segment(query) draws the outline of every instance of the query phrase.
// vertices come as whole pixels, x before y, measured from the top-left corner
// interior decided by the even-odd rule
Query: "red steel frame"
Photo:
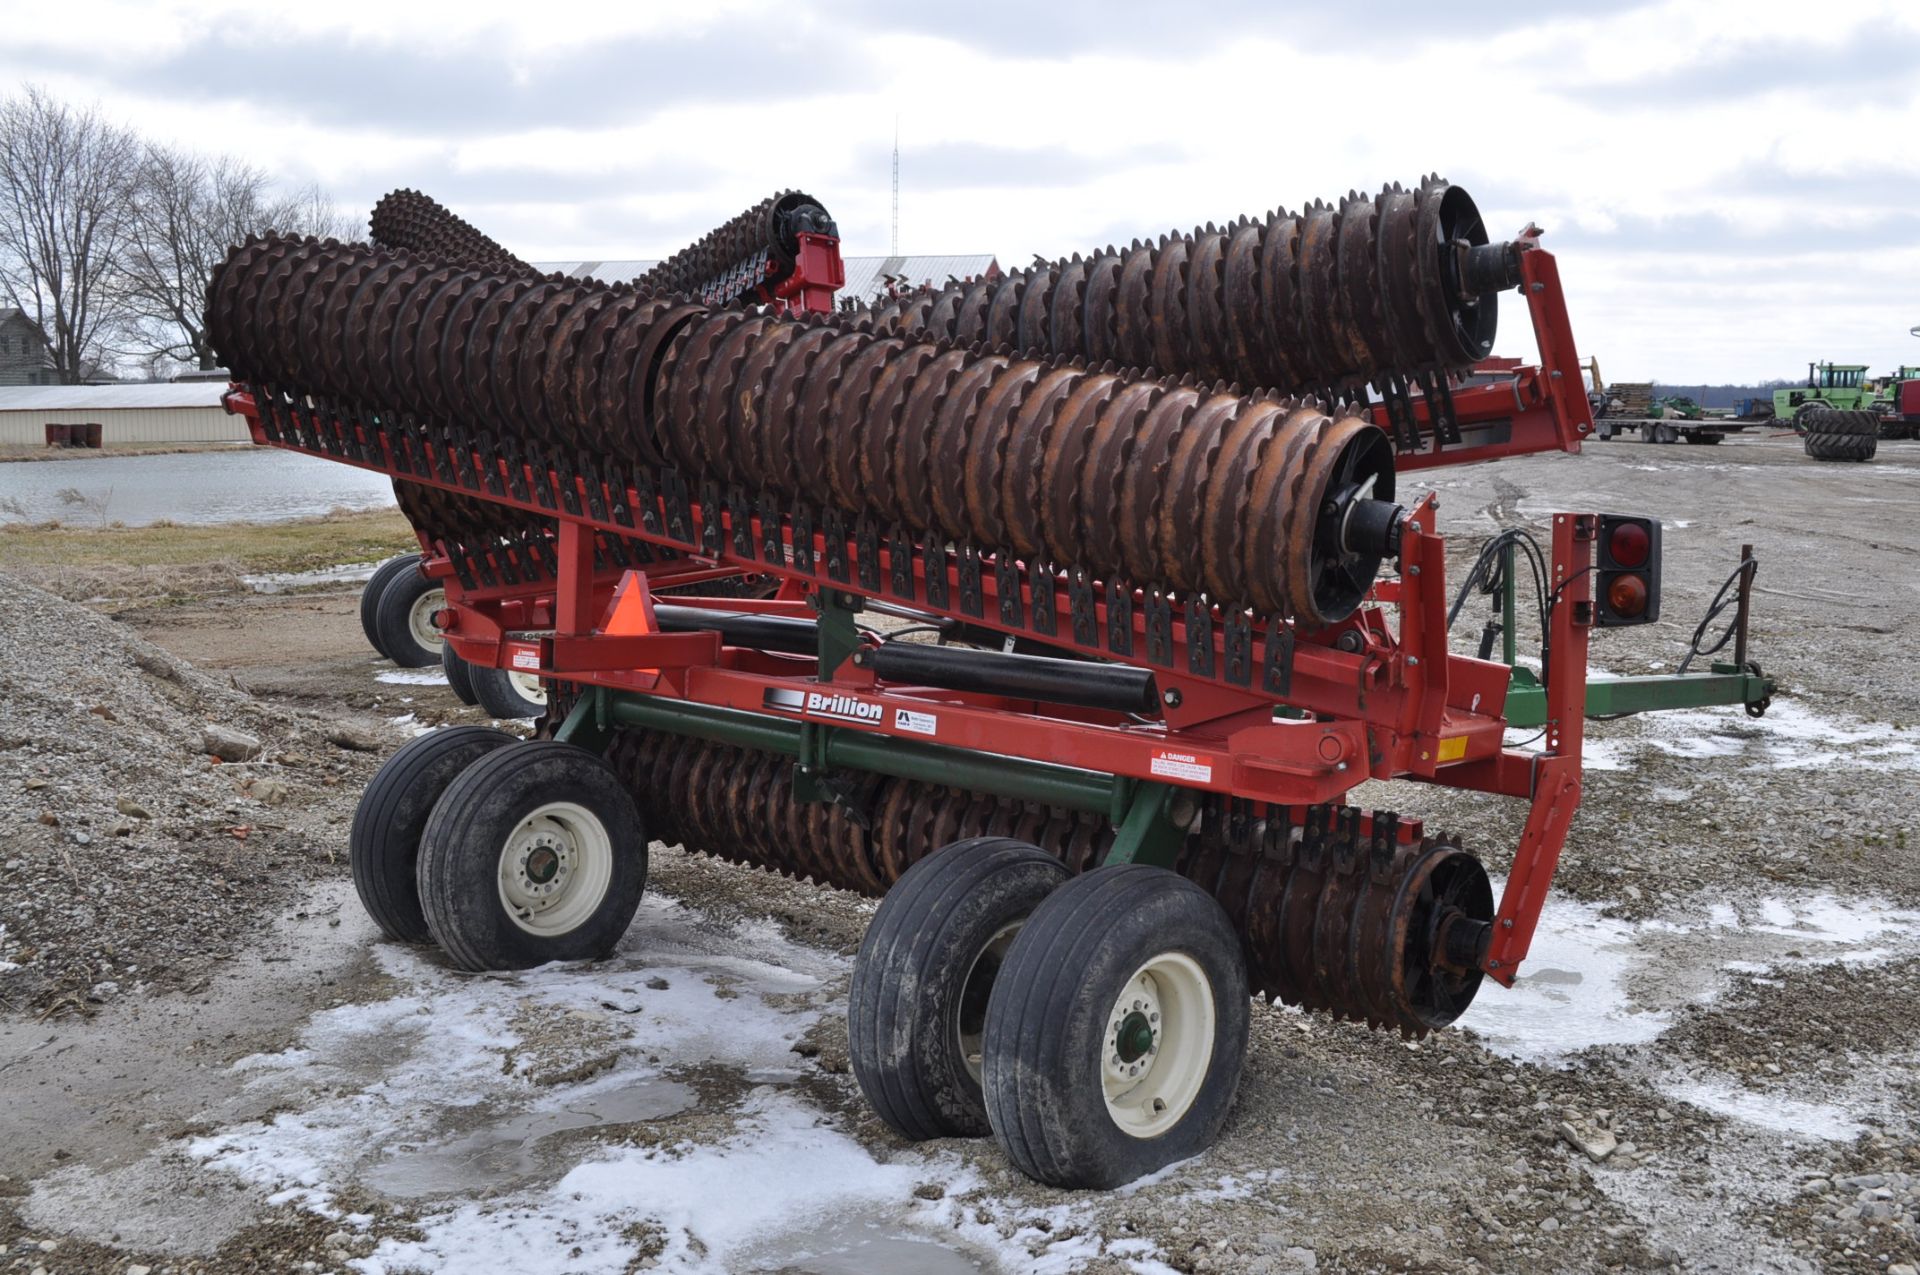
[[[1405,778],[1528,800],[1531,807],[1498,908],[1485,970],[1510,985],[1531,941],[1579,796],[1595,516],[1563,513],[1554,517],[1545,748],[1537,753],[1504,746],[1507,667],[1447,651],[1445,541],[1436,531],[1437,496],[1415,500],[1403,530],[1399,577],[1381,581],[1358,613],[1330,630],[1294,630],[1290,684],[1279,695],[1138,656],[1129,662],[1153,668],[1165,706],[1159,721],[936,688],[878,684],[870,672],[845,659],[823,680],[812,658],[723,645],[719,631],[608,633],[607,622],[619,585],[649,589],[750,572],[783,577],[781,594],[768,600],[673,597],[674,604],[806,617],[818,591],[898,601],[897,595],[825,573],[827,532],[812,531],[813,571],[798,570],[793,546],[774,561],[732,553],[734,518],[746,516],[754,545],[767,530],[757,514],[692,505],[695,526],[716,518],[722,533],[693,556],[641,571],[596,568],[596,535],[607,534],[688,549],[684,539],[571,509],[639,508],[642,491],[520,466],[527,485],[500,484],[552,498],[524,500],[440,477],[508,473],[504,459],[470,452],[457,466],[405,464],[381,427],[281,405],[276,412],[325,437],[354,439],[353,455],[304,445],[265,427],[254,396],[236,386],[227,407],[247,417],[255,442],[313,454],[555,518],[557,579],[545,585],[466,587],[441,547],[421,533],[428,571],[445,583],[449,607],[440,617],[455,653],[478,665],[541,672],[564,680],[761,714],[770,690],[833,689],[879,709],[871,720],[827,719],[835,726],[1284,804],[1331,802],[1367,778]],[[1505,438],[1447,450],[1428,465],[1551,449],[1575,450],[1590,421],[1552,257],[1533,247],[1522,253],[1522,275],[1542,353],[1542,366],[1517,370],[1511,383],[1455,391],[1462,428],[1511,422]],[[1069,614],[1067,578],[1027,570],[1011,577],[1021,615],[1050,590],[1056,615]],[[1097,644],[1124,598],[1098,585],[1096,644],[1082,644],[1065,628],[1045,641],[1111,660],[1115,652]],[[837,244],[830,264],[804,262],[788,295],[800,306],[818,308],[824,279],[836,278]],[[967,622],[1013,634],[1030,631],[1001,621],[999,576],[982,571],[983,606]],[[1225,670],[1230,653],[1218,617],[1193,642],[1212,647],[1211,670]],[[1148,650],[1145,595],[1128,595],[1134,653]],[[911,563],[917,609],[962,617],[926,602],[926,564],[917,553]],[[1172,650],[1189,650],[1186,618],[1175,613]],[[959,597],[958,564],[948,560],[948,598]],[[891,548],[882,543],[881,580],[892,578]],[[1302,711],[1300,720],[1275,719],[1276,705]]]

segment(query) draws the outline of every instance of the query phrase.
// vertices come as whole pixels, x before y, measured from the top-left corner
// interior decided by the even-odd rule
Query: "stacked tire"
[[[444,588],[421,570],[422,555],[413,553],[383,562],[363,588],[360,601],[360,616],[365,635],[375,650],[401,667],[420,668],[442,663],[442,641],[432,622],[433,614],[445,606]]]
[[[1815,460],[1830,461],[1869,461],[1876,455],[1879,430],[1878,421],[1871,412],[1827,409],[1804,413],[1795,421],[1804,427],[1803,444],[1806,454]]]

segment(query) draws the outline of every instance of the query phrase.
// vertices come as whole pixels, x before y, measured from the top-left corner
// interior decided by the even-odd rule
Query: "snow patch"
[[[1712,904],[1704,917],[1659,918],[1638,923],[1607,916],[1595,905],[1559,897],[1549,897],[1519,977],[1511,990],[1486,985],[1459,1022],[1477,1032],[1494,1052],[1526,1061],[1555,1064],[1589,1047],[1647,1044],[1671,1026],[1671,1010],[1681,1003],[1711,999],[1725,984],[1727,975],[1770,975],[1794,966],[1837,962],[1857,968],[1920,952],[1920,912],[1898,909],[1883,901],[1811,894]]]
[[[1819,1140],[1848,1141],[1867,1128],[1838,1105],[1789,1098],[1779,1094],[1754,1092],[1720,1079],[1686,1078],[1657,1082],[1657,1088],[1669,1097],[1719,1115],[1774,1132]]]
[[[1883,769],[1920,770],[1920,731],[1905,731],[1891,724],[1848,717],[1828,717],[1794,702],[1775,701],[1763,719],[1753,720],[1731,715],[1723,708],[1684,710],[1635,717],[1617,734],[1610,723],[1589,722],[1583,752],[1583,764],[1588,770],[1627,771],[1640,754],[1651,751],[1688,759],[1738,758],[1753,770],[1791,770],[1864,763]]]
[[[376,674],[376,680],[385,683],[408,685],[437,686],[445,686],[449,684],[443,670],[435,668],[425,669],[387,669]]]

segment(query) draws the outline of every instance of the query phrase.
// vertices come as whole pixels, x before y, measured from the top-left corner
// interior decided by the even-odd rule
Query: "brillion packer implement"
[[[1446,556],[1435,495],[1401,495],[1406,470],[1578,446],[1592,426],[1554,260],[1534,232],[1492,243],[1464,190],[1435,179],[836,312],[839,243],[817,200],[770,198],[630,285],[542,276],[420,194],[399,191],[374,212],[375,247],[269,236],[235,249],[209,287],[209,325],[257,441],[390,473],[445,600],[444,638],[473,666],[539,673],[549,698],[537,741],[466,726],[418,737],[390,759],[364,795],[351,833],[355,878],[373,918],[395,939],[437,943],[457,966],[490,970],[608,954],[630,924],[655,839],[883,898],[857,960],[848,1011],[853,1071],[877,1113],[907,1138],[994,1133],[1021,1170],[1056,1185],[1109,1186],[1196,1152],[1217,1134],[1243,1065],[1250,992],[1416,1036],[1456,1020],[1486,977],[1510,985],[1524,957],[1580,795],[1583,713],[1727,701],[1763,707],[1768,685],[1744,654],[1750,560],[1740,567],[1737,658],[1710,674],[1586,684],[1590,632],[1659,614],[1659,523],[1578,511],[1551,516],[1551,545],[1506,532],[1470,573],[1504,597],[1507,662],[1452,654]],[[1344,803],[1369,778],[1406,778],[1530,803],[1498,902],[1478,854],[1413,817]],[[1518,289],[1529,310],[1540,361],[1475,385],[1463,376],[1491,350],[1499,292]],[[1538,563],[1541,673],[1512,668],[1516,550]],[[1542,748],[1508,747],[1507,727],[1543,724]]]

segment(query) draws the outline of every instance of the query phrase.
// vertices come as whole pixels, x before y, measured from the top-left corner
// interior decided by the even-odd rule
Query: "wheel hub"
[[[446,607],[445,589],[434,588],[421,595],[409,610],[408,625],[412,637],[428,650],[439,650],[444,642],[444,635],[434,623],[435,614]]]
[[[611,880],[613,849],[603,823],[591,812],[573,803],[555,802],[533,811],[517,825],[501,851],[498,878],[500,900],[517,925],[534,933],[563,933],[580,925],[598,906]]]
[[[1158,1052],[1161,1012],[1157,985],[1151,974],[1143,970],[1136,974],[1115,1004],[1109,1016],[1105,1069],[1110,1082],[1132,1083],[1150,1072]]]
[[[1101,1055],[1100,1080],[1108,1113],[1118,1127],[1133,1137],[1150,1138],[1167,1132],[1188,1113],[1200,1093],[1212,1057],[1216,1017],[1210,980],[1201,965],[1183,952],[1165,952],[1146,961],[1126,983],[1109,1011]]]
[[[1116,1053],[1121,1062],[1130,1064],[1152,1052],[1156,1041],[1154,1028],[1144,1014],[1137,1011],[1128,1015],[1119,1027],[1116,1038]]]

